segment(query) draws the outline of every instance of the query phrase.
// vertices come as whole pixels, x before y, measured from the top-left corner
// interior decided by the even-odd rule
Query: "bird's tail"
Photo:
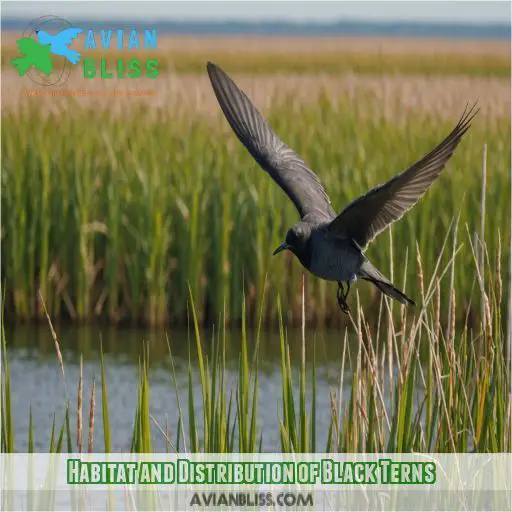
[[[371,282],[383,293],[393,298],[403,304],[414,306],[416,304],[402,292],[393,286],[393,284],[372,265],[369,261],[365,261],[362,265],[359,272],[359,277]]]
[[[32,65],[32,63],[29,59],[25,57],[20,57],[22,58],[16,58],[11,61],[15,68],[17,69],[19,76],[24,76],[25,74]]]
[[[73,50],[67,49],[66,56],[69,61],[74,64],[76,64],[80,61],[81,55],[79,52]]]

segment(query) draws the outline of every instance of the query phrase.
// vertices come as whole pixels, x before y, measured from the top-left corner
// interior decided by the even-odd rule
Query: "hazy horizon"
[[[133,19],[146,20],[158,18],[159,21],[205,22],[209,21],[302,22],[352,21],[357,22],[439,22],[469,24],[510,24],[510,1],[449,1],[413,2],[391,1],[330,2],[252,1],[236,1],[142,2],[111,1],[107,2],[70,0],[65,3],[40,1],[10,1],[2,2],[2,18],[19,18],[30,19],[49,14],[91,19],[110,19],[114,20]]]

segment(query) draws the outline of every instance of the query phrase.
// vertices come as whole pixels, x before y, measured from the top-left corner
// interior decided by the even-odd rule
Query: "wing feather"
[[[73,39],[75,39],[82,31],[82,29],[76,28],[69,28],[63,30],[54,36],[54,37],[58,37],[60,43],[66,45],[68,45],[72,43]]]
[[[250,100],[236,85],[230,77],[216,65],[209,62],[207,68],[214,92],[223,112],[231,127],[239,139],[258,163],[288,195],[303,218],[307,215],[311,215],[328,220],[332,219],[335,213],[331,206],[330,201],[318,178],[295,152],[282,142]]]
[[[475,104],[470,109],[466,108],[461,118],[453,130],[439,145],[410,167],[384,184],[376,187],[351,203],[330,223],[329,230],[337,235],[353,239],[361,248],[365,248],[375,237],[387,227],[401,218],[408,210],[412,208],[442,171],[466,132],[469,128],[474,117],[478,112]]]

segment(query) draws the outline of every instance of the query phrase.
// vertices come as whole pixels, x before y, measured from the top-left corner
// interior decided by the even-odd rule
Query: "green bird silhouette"
[[[46,75],[49,76],[53,68],[53,63],[50,56],[51,44],[43,45],[34,39],[26,37],[17,41],[18,50],[24,56],[12,60],[12,63],[18,71],[19,76],[23,76],[28,70],[32,66]]]

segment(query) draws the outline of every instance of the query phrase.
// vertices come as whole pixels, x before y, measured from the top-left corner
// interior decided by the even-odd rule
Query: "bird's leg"
[[[337,298],[339,304],[342,299],[342,296],[344,291],[343,284],[340,280],[338,283]]]
[[[347,281],[347,287],[346,291],[344,295],[344,300],[346,303],[346,300],[348,296],[350,289],[350,281]]]
[[[348,288],[346,294],[343,286],[343,282],[339,281],[338,283],[337,298],[340,309],[345,313],[348,313],[349,309],[345,299],[348,293]]]

